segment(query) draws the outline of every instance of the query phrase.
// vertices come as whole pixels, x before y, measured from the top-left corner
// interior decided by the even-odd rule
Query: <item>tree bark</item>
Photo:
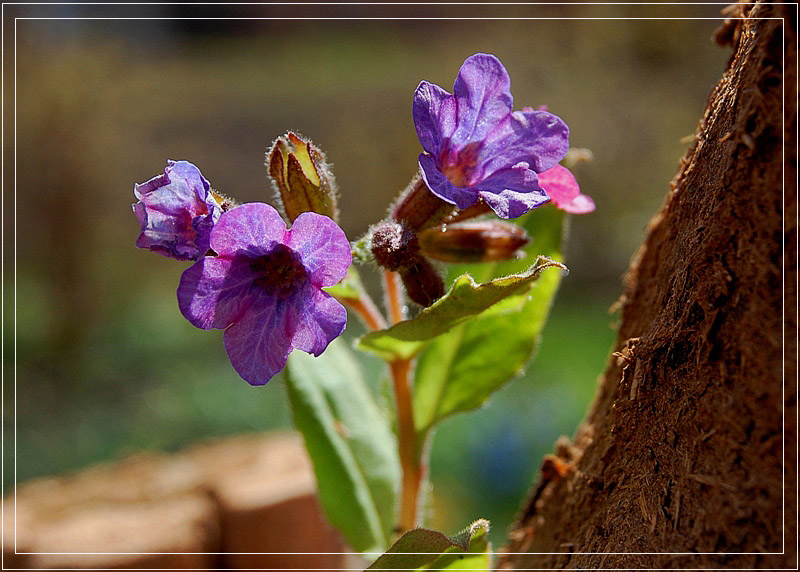
[[[664,203],[649,225],[647,235],[628,272],[615,355],[611,356],[594,401],[572,444],[562,443],[545,463],[542,478],[522,512],[498,565],[501,569],[574,568],[776,568],[797,566],[796,539],[797,434],[796,373],[797,297],[796,6],[760,2],[736,5],[716,39],[735,48],[727,70],[710,96],[708,106]]]

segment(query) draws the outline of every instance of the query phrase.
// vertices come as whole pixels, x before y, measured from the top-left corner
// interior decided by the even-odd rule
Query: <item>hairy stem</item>
[[[405,312],[402,292],[399,275],[395,272],[385,270],[383,275],[384,281],[384,287],[386,298],[386,304],[390,320],[392,325],[405,319]]]

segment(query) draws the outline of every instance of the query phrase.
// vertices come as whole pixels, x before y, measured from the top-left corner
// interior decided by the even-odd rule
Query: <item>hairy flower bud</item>
[[[371,251],[376,263],[387,270],[398,272],[403,283],[409,299],[425,307],[429,306],[445,293],[444,282],[433,264],[420,253],[419,240],[417,234],[402,224],[391,221],[385,221],[372,228],[370,235]]]
[[[419,256],[419,245],[417,235],[403,225],[388,220],[375,226],[371,232],[371,250],[377,264],[390,271],[397,271],[402,268],[413,264]]]
[[[517,257],[522,254],[520,250],[530,239],[524,229],[513,224],[494,220],[489,221],[471,221],[445,225],[439,228],[423,231],[419,236],[419,244],[421,252],[428,257],[444,262],[463,263],[497,261],[506,260]]]
[[[334,220],[338,218],[335,180],[322,152],[308,140],[290,131],[276,140],[266,155],[266,164],[280,202],[290,223],[304,212],[313,212],[325,215]]]
[[[424,307],[428,307],[445,294],[445,285],[440,275],[432,263],[422,256],[418,256],[412,265],[402,268],[399,273],[409,299],[418,304]]]
[[[401,222],[409,228],[417,232],[426,228],[439,225],[455,211],[455,206],[442,200],[431,192],[419,174],[410,184],[391,209],[391,218],[396,221]]]

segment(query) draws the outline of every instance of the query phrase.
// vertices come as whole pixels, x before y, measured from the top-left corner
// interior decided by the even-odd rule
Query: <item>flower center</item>
[[[285,299],[298,290],[306,278],[306,270],[296,253],[285,245],[279,244],[269,253],[251,260],[250,268],[254,275],[254,285],[264,289],[271,295],[281,299]]]
[[[478,163],[478,153],[481,143],[479,142],[474,142],[469,144],[457,151],[450,149],[443,149],[439,158],[441,167],[440,170],[455,186],[462,187],[469,186],[473,170]]]

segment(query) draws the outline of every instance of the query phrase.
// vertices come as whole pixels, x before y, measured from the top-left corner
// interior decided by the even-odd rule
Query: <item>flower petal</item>
[[[230,327],[226,329],[223,338],[224,346],[233,367],[242,378],[252,385],[264,385],[275,375],[283,369],[291,349],[291,339],[292,333],[289,328],[287,312],[289,308],[288,304],[281,303],[271,296],[257,297],[246,313]]]
[[[435,84],[424,81],[419,84],[415,92],[412,111],[415,127],[420,141],[424,150],[434,156],[438,157],[442,149],[443,144],[451,137],[456,128],[457,116],[456,98]]]
[[[589,196],[581,194],[579,186],[574,176],[567,168],[559,165],[538,174],[539,184],[552,199],[556,207],[569,213],[576,214],[583,214],[591,212],[595,209],[594,201]]]
[[[498,216],[504,219],[515,218],[547,202],[549,198],[539,185],[537,175],[533,170],[529,169],[527,163],[522,162],[509,169],[505,169],[497,172],[480,184],[481,190],[479,194]]]
[[[346,325],[347,313],[344,307],[331,296],[311,284],[307,283],[305,288],[294,296],[290,307],[292,326],[294,332],[291,343],[293,347],[314,355],[319,356],[326,348],[330,342],[342,333]]]
[[[345,234],[335,222],[326,216],[311,212],[306,212],[299,215],[288,232],[285,243],[290,248],[298,254],[311,282],[318,287],[331,286],[339,282],[345,275],[352,261],[350,246]]]
[[[511,112],[513,100],[510,90],[510,78],[507,71],[497,57],[490,54],[478,53],[466,59],[455,81],[453,90],[457,103],[457,127],[452,137],[451,148],[458,149],[471,142],[483,140],[491,129],[505,116]]]
[[[584,214],[592,212],[595,210],[595,204],[592,198],[585,194],[581,194],[576,197],[568,204],[561,207],[566,212],[573,214]]]
[[[210,184],[202,175],[197,167],[188,161],[180,161],[168,160],[168,166],[165,170],[165,174],[169,176],[170,181],[174,184],[181,184],[194,191],[197,198],[204,201],[210,189]]]
[[[538,174],[538,180],[539,184],[547,193],[552,198],[555,205],[560,208],[571,201],[580,194],[580,188],[573,174],[565,167],[561,165],[555,165],[549,169]]]
[[[194,242],[200,256],[206,255],[210,248],[210,242],[211,232],[221,214],[221,209],[216,209],[210,216],[201,216],[195,217],[192,221],[192,227],[195,231],[195,237]]]
[[[286,230],[286,225],[278,212],[272,207],[264,203],[248,203],[236,207],[226,212],[222,213],[211,234],[210,247],[221,256],[260,256],[271,251],[277,241],[283,243]]]
[[[565,155],[569,146],[569,130],[565,122],[557,116],[545,111],[516,111],[501,120],[486,137],[480,152],[478,172],[487,177],[500,170],[523,161],[529,164],[531,169],[538,173],[546,170],[557,164]]]
[[[464,209],[476,203],[479,197],[476,189],[460,187],[455,186],[437,167],[432,157],[425,154],[419,154],[419,160],[420,172],[426,184],[432,193],[448,203],[454,204],[460,209]]]
[[[201,329],[225,328],[238,319],[252,305],[253,295],[252,291],[254,276],[246,260],[239,258],[204,257],[183,272],[177,292],[179,307],[182,313],[190,323]]]

